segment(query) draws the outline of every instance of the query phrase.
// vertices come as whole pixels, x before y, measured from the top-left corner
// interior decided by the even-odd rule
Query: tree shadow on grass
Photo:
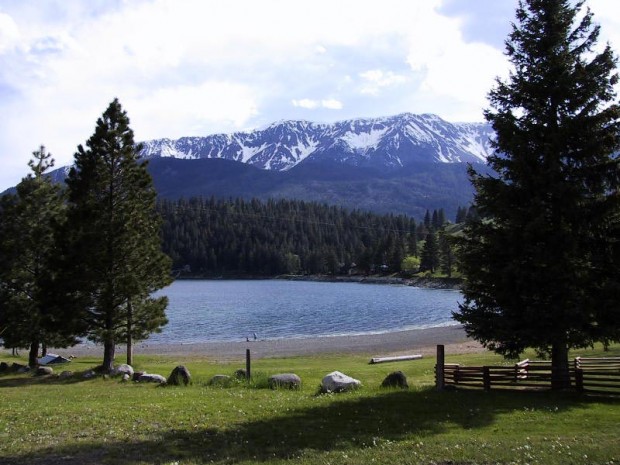
[[[296,457],[305,450],[326,451],[373,447],[387,441],[397,442],[406,439],[426,440],[451,428],[476,429],[493,424],[498,416],[525,408],[564,411],[593,401],[589,398],[575,394],[555,394],[547,392],[503,392],[457,391],[440,393],[429,389],[410,392],[393,391],[366,397],[334,396],[334,401],[324,405],[296,410],[266,419],[237,424],[232,423],[228,429],[218,429],[205,425],[192,429],[175,429],[154,433],[152,438],[140,441],[101,441],[84,444],[54,447],[28,456],[0,457],[0,464],[62,464],[67,465],[109,463],[165,463],[187,460],[198,463],[235,463],[247,460],[267,462],[271,460]],[[620,399],[595,399],[619,406]]]
[[[15,373],[8,373],[5,375],[0,375],[0,389],[7,388],[26,387],[36,385],[63,385],[87,382],[100,378],[102,375],[97,375],[93,377],[84,377],[84,371],[73,372],[73,375],[66,377],[61,377],[57,374],[36,376],[32,373],[28,373],[16,375]]]

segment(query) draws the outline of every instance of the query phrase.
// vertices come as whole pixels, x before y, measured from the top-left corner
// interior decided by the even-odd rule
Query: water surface
[[[167,315],[169,322],[161,334],[153,334],[149,339],[149,343],[188,343],[234,341],[257,338],[266,339],[345,335],[384,332],[456,324],[451,318],[451,312],[457,310],[461,295],[460,291],[416,288],[402,285],[271,280],[179,280],[158,293],[169,296]]]

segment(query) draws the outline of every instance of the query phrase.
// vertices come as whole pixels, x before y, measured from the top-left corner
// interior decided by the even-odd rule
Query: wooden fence
[[[568,373],[552,373],[551,363],[547,361],[524,360],[512,366],[465,366],[457,364],[447,364],[444,360],[443,346],[437,346],[436,385],[438,389],[442,389],[446,386],[469,388],[481,388],[488,391],[492,389],[550,389],[553,383],[553,375],[568,375],[572,388],[583,392],[613,394],[620,394],[620,357],[609,357],[591,358],[579,357],[575,359],[573,366],[568,369]]]

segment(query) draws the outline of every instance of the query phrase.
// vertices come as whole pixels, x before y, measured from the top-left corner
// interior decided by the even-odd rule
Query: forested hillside
[[[172,257],[177,272],[203,276],[270,276],[289,273],[347,273],[352,270],[363,273],[383,271],[400,272],[403,259],[408,255],[418,256],[417,240],[425,238],[429,232],[445,222],[443,211],[435,212],[418,225],[413,218],[402,215],[381,215],[302,201],[282,200],[262,202],[257,200],[246,201],[239,199],[231,201],[195,198],[188,200],[171,201],[163,199],[158,202],[158,209],[163,218],[162,230],[164,251]]]

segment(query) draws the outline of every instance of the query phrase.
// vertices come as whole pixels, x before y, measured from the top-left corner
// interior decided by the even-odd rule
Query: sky
[[[511,28],[517,0],[319,0],[0,0],[0,191],[14,185],[30,171],[26,163],[41,144],[55,157],[57,168],[71,163],[78,144],[84,144],[94,131],[96,121],[114,98],[118,98],[130,119],[136,141],[234,132],[264,127],[275,121],[295,119],[329,123],[359,117],[379,117],[404,113],[433,113],[451,122],[483,121],[482,110],[487,107],[486,96],[496,77],[506,76],[510,67],[504,54],[504,42]],[[601,25],[601,43],[609,42],[620,55],[620,0],[587,0],[597,23]]]

